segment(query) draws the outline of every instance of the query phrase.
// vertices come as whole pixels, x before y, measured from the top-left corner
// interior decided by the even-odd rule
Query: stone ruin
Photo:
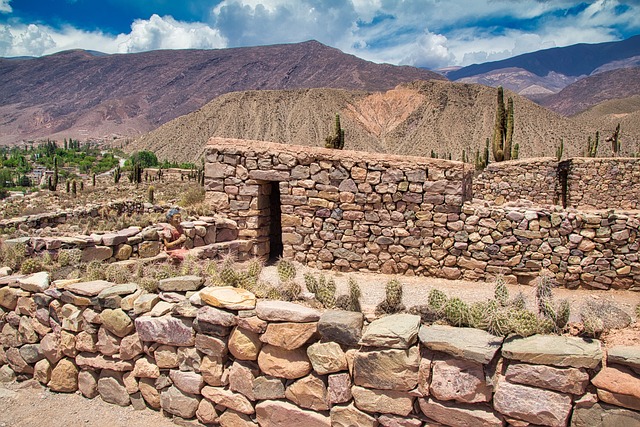
[[[337,269],[341,271],[365,271],[471,280],[491,280],[500,274],[515,282],[528,283],[546,269],[553,273],[558,283],[571,288],[580,286],[640,290],[640,263],[638,258],[640,213],[626,210],[636,208],[640,195],[640,159],[575,159],[561,164],[551,159],[524,160],[492,164],[476,179],[472,166],[460,162],[286,145],[254,141],[212,138],[206,150],[205,184],[210,207],[237,222],[240,238],[250,242],[249,256],[283,256],[319,269]],[[603,200],[617,211],[564,209],[556,203],[563,198],[560,183],[564,183],[564,198],[580,207],[600,207]],[[503,202],[523,200],[529,204]]]
[[[640,346],[616,346],[604,351],[600,340],[548,335],[500,338],[481,330],[422,324],[419,315],[397,314],[367,322],[362,313],[332,310],[322,311],[289,302],[260,300],[244,289],[206,286],[198,275],[161,279],[158,293],[145,293],[136,283],[118,285],[105,281],[49,281],[48,273],[0,277],[0,381],[31,378],[58,392],[76,392],[114,404],[159,410],[184,425],[259,426],[343,426],[422,427],[436,425],[461,426],[640,426]],[[485,179],[484,197],[513,197],[494,172],[473,181],[473,171],[462,163],[229,140],[213,140],[207,151],[206,180],[208,201],[222,215],[186,226],[195,250],[203,257],[215,257],[218,250],[235,250],[240,258],[282,255],[321,269],[362,270],[479,280],[502,274],[523,282],[546,267],[566,286],[637,289],[639,276],[637,253],[638,216],[632,212],[584,212],[552,206],[522,207],[477,202],[475,187]],[[88,254],[102,254],[105,261],[127,263],[153,254],[140,248],[155,240],[152,227],[98,235],[76,242]],[[34,250],[56,250],[72,242],[34,237],[28,241]],[[128,259],[120,259],[126,245],[132,247]],[[41,217],[42,225],[53,219]]]

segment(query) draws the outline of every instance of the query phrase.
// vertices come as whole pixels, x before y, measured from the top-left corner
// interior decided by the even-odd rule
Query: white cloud
[[[0,13],[10,13],[12,12],[12,8],[10,4],[11,0],[0,0]]]
[[[205,49],[226,47],[227,43],[225,38],[221,36],[219,31],[203,23],[189,23],[178,21],[170,17],[161,17],[157,15],[152,15],[149,20],[136,20],[131,26],[131,32],[127,34],[111,35],[100,32],[90,32],[67,26],[57,29],[48,26],[32,24],[26,25],[0,26],[0,56],[38,56],[65,50],[76,49],[94,50],[109,53],[124,53],[137,52],[158,49]]]
[[[126,38],[127,40],[119,46],[118,51],[123,52],[136,52],[160,49],[184,49],[188,48],[201,49],[221,48],[226,46],[227,42],[217,29],[212,28],[202,23],[189,23],[178,21],[169,16],[163,18],[155,14],[148,20],[136,20],[131,26],[131,33],[127,35],[120,35],[119,39]]]

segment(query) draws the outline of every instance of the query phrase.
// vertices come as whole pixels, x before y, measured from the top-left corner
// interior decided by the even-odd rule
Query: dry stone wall
[[[124,262],[139,259],[148,259],[157,260],[167,257],[161,235],[167,224],[161,223],[146,227],[132,226],[115,232],[95,233],[88,235],[60,236],[45,236],[23,237],[5,240],[2,244],[10,246],[24,245],[27,255],[36,257],[47,253],[55,259],[59,257],[61,251],[76,251],[77,261],[86,262],[96,261],[103,262]],[[231,219],[219,217],[201,217],[194,221],[185,221],[181,223],[186,239],[182,247],[192,250],[191,254],[197,258],[212,258],[232,252],[240,258],[248,258],[252,244],[244,240],[237,240],[238,234],[237,224]]]
[[[554,158],[535,158],[491,163],[473,179],[473,199],[488,201],[501,206],[506,202],[528,200],[537,204],[560,204],[561,198],[558,176],[558,161]]]
[[[636,210],[640,208],[640,159],[632,158],[573,158],[560,162],[553,158],[536,158],[512,161],[492,163],[473,179],[473,198],[501,205],[506,202],[530,201],[536,204],[549,205],[563,205],[567,207],[585,210],[599,209]]]
[[[490,280],[500,273],[524,283],[538,276],[543,269],[551,270],[559,283],[569,287],[586,286],[603,289],[611,288],[640,290],[640,262],[638,258],[640,223],[639,213],[583,212],[556,207],[502,207],[468,202],[471,173],[460,162],[378,156],[362,153],[288,146],[252,141],[213,139],[207,150],[206,179],[207,199],[213,207],[238,223],[239,238],[252,241],[254,255],[268,255],[273,240],[272,213],[275,203],[281,210],[281,232],[284,256],[317,268],[425,275],[450,279]],[[507,199],[520,196],[519,185],[528,185],[528,195],[550,188],[540,201],[553,195],[555,160],[539,159],[532,162],[509,162],[516,166],[490,165],[488,169],[496,178],[491,185],[506,182],[501,170],[524,177],[498,195]],[[275,202],[271,197],[273,181],[280,193]]]
[[[430,242],[435,237],[428,234],[435,218],[458,218],[464,201],[470,197],[471,171],[459,162],[293,146],[263,142],[213,138],[206,151],[205,180],[206,198],[214,209],[224,213],[237,222],[240,237],[254,241],[254,255],[267,255],[273,242],[273,222],[279,221],[284,256],[320,268],[338,267],[347,270],[365,269],[389,273],[422,271],[421,260],[424,241]],[[271,217],[275,209],[282,211],[280,221]],[[275,202],[271,196],[274,192],[280,192]]]
[[[571,162],[568,177],[568,205],[580,209],[640,209],[640,159],[632,158],[573,158]]]
[[[640,347],[613,347],[605,356],[599,340],[542,335],[504,340],[480,330],[434,325],[420,325],[420,316],[405,314],[389,315],[366,324],[361,313],[340,311],[321,311],[288,302],[260,300],[243,289],[224,287],[202,288],[203,280],[195,275],[161,280],[159,294],[144,293],[134,284],[116,285],[105,281],[50,283],[46,277],[3,278],[0,290],[0,381],[33,378],[56,392],[79,392],[88,399],[99,398],[113,404],[155,409],[180,419],[197,419],[202,425],[241,426],[431,426],[510,426],[640,426]]]

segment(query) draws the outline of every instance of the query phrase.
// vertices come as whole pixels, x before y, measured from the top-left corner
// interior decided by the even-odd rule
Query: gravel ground
[[[122,407],[106,403],[99,397],[90,400],[77,393],[68,394],[51,392],[34,381],[30,380],[22,383],[0,384],[0,427],[151,427],[176,427],[175,423],[158,412],[150,409],[139,411],[135,411],[132,406]]]

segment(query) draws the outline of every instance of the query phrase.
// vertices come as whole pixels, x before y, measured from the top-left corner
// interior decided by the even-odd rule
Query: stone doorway
[[[275,181],[271,181],[266,184],[266,189],[269,194],[269,219],[268,223],[269,229],[269,262],[273,262],[283,255],[282,226],[281,217],[282,211],[281,206],[280,189],[279,182]]]

